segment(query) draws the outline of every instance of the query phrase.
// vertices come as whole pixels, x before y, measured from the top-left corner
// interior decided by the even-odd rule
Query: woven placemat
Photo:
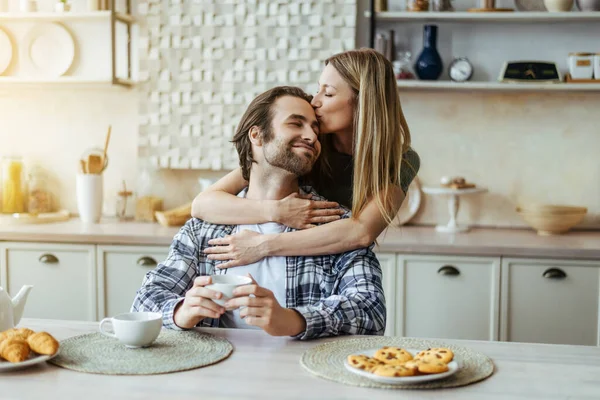
[[[492,375],[494,368],[492,361],[486,356],[469,348],[447,344],[436,340],[426,340],[413,338],[393,337],[370,337],[340,340],[319,345],[306,351],[301,358],[301,365],[311,373],[322,378],[350,385],[364,387],[390,389],[431,389],[457,387],[474,383],[482,380]],[[424,349],[432,347],[443,347],[451,349],[455,355],[455,359],[460,365],[460,370],[448,378],[429,382],[393,385],[377,382],[353,373],[347,370],[344,363],[348,355],[371,349],[379,348],[385,346],[391,346],[415,349]]]
[[[127,348],[116,339],[110,338],[98,333],[92,333],[74,337],[61,341],[59,355],[48,362],[61,367],[81,372],[114,375],[143,375],[160,374],[187,370],[211,365],[227,358],[233,352],[233,345],[226,339],[209,334],[196,331],[176,331],[163,329],[157,339],[149,348]]]

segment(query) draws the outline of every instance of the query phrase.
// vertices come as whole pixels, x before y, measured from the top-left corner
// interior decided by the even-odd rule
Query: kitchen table
[[[392,390],[372,389],[349,386],[315,377],[301,367],[299,360],[304,351],[320,343],[333,340],[343,340],[348,337],[324,339],[304,342],[285,337],[272,337],[261,331],[234,329],[200,329],[226,338],[234,345],[234,351],[229,358],[215,365],[178,373],[144,376],[114,376],[80,373],[45,363],[21,370],[0,374],[0,399],[7,399],[160,399],[329,399],[479,399],[545,399],[600,399],[600,347],[452,340],[443,341],[469,347],[485,354],[493,360],[496,370],[492,376],[481,382],[459,388],[430,390]],[[97,330],[97,323],[89,322],[30,319],[23,319],[19,326],[48,331],[60,340]]]

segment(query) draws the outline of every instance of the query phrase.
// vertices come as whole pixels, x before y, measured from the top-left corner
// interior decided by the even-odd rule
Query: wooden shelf
[[[512,12],[466,12],[461,11],[457,12],[384,12],[376,13],[375,17],[377,21],[386,22],[431,22],[435,21],[444,22],[509,22],[524,23],[547,22],[570,22],[593,21],[600,21],[600,12],[520,12],[516,11]],[[370,12],[366,11],[364,17],[370,17]]]
[[[61,13],[55,12],[0,12],[0,20],[14,20],[12,21],[21,20],[23,21],[30,20],[63,21],[64,20],[79,20],[102,19],[110,19],[111,15],[111,11],[98,11],[94,12],[65,12]]]
[[[550,91],[567,92],[571,91],[576,92],[600,92],[600,83],[580,84],[582,83],[514,83],[492,82],[469,82],[435,81],[409,80],[398,80],[397,82],[399,89],[434,90],[463,90],[468,91],[472,90],[483,91]]]
[[[26,78],[22,77],[0,76],[0,87],[4,84],[31,85],[61,85],[65,84],[72,85],[85,85],[83,86],[91,85],[114,86],[112,80],[108,79],[97,79],[97,80],[78,77],[70,77],[68,76],[56,78]],[[119,86],[124,87],[130,87],[134,86],[136,82],[128,80],[119,80]]]

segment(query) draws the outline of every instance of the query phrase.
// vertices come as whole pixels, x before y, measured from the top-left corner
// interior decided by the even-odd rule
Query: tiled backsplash
[[[153,164],[162,168],[223,170],[237,166],[237,155],[229,142],[248,103],[261,92],[278,85],[292,85],[315,89],[325,59],[335,53],[355,47],[356,1],[350,0],[307,1],[306,0],[245,2],[226,0],[203,0],[201,4],[192,0],[183,0],[179,2],[150,0],[139,5],[138,9],[144,16],[140,29],[141,77],[149,82],[141,86],[140,156],[149,157]]]

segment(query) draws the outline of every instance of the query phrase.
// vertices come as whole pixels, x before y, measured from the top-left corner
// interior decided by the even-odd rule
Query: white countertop
[[[551,399],[598,399],[600,370],[600,347],[455,340],[443,340],[443,342],[468,347],[489,356],[495,365],[494,374],[481,382],[457,388],[433,390],[389,390],[354,387],[316,377],[304,370],[299,361],[302,354],[309,348],[328,341],[347,339],[343,337],[301,342],[285,337],[272,337],[259,330],[229,329],[199,329],[205,332],[224,337],[234,345],[234,351],[228,359],[214,365],[188,371],[161,375],[135,376],[116,376],[81,373],[43,363],[19,371],[2,373],[1,397],[9,399],[32,399],[53,398],[76,399],[274,399],[282,400],[301,399],[449,399],[473,400],[500,399]],[[45,330],[60,340],[98,330],[98,323],[89,322],[24,319],[19,325],[38,331]]]
[[[386,252],[397,252],[417,254],[444,254],[494,256],[539,257],[574,259],[600,259],[600,231],[573,231],[563,235],[545,237],[539,236],[531,229],[509,229],[475,228],[471,232],[452,235],[438,232],[432,227],[422,227],[406,226],[399,228],[391,228],[379,237],[377,251]],[[34,225],[0,225],[0,241],[12,241],[138,245],[151,245],[168,246],[179,228],[167,228],[153,223],[119,222],[112,220],[107,220],[97,224],[86,225],[81,223],[77,218],[65,222]]]

